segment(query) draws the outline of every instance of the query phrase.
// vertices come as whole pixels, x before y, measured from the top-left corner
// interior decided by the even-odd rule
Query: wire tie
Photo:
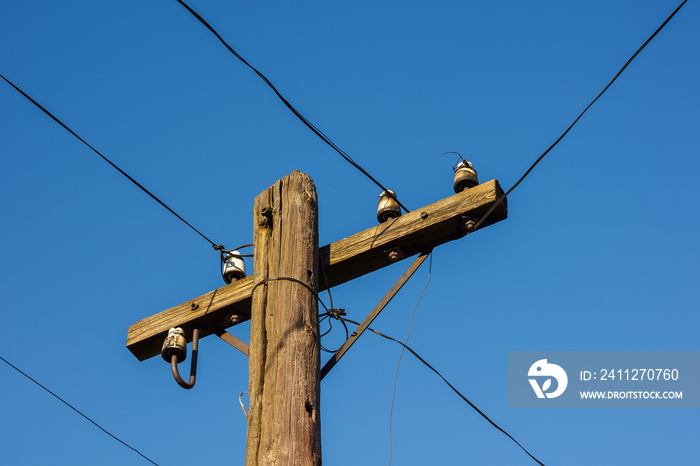
[[[329,315],[337,320],[340,320],[340,317],[346,315],[345,309],[341,308],[336,308],[338,309],[331,309],[327,311]]]

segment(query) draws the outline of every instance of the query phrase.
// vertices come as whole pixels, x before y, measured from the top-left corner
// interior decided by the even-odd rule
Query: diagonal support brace
[[[377,305],[355,330],[342,346],[336,351],[328,362],[324,366],[321,371],[321,380],[325,377],[361,335],[377,317],[400,290],[425,260],[432,251],[432,247],[431,249],[420,254]]]
[[[235,336],[224,330],[220,330],[214,333],[224,341],[232,346],[247,356],[249,355],[249,346],[244,342]]]

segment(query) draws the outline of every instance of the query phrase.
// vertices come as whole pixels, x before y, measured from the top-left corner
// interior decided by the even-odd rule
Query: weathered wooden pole
[[[252,294],[251,317],[251,334],[249,352],[249,384],[250,406],[246,451],[246,466],[293,466],[321,465],[320,416],[320,344],[317,300],[305,284],[318,293],[318,207],[315,186],[308,175],[295,170],[256,197],[254,205],[254,273],[256,286]]]

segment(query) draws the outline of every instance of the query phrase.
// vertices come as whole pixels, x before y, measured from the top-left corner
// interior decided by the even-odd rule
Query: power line
[[[313,296],[321,306],[325,309],[328,314],[329,310],[312,287],[305,283],[300,280],[294,278],[281,276],[279,277],[269,277],[261,280],[255,284],[251,290],[250,295],[252,296],[255,289],[262,285],[266,284],[271,281],[290,281],[301,285],[311,292]]]
[[[180,4],[214,35],[231,53],[254,72],[266,83],[289,110],[316,135],[339,154],[348,162],[373,182],[384,191],[389,191],[349,156],[346,152],[341,149],[328,137],[319,129],[301,114],[278,90],[267,77],[247,61],[227,43],[217,31],[200,15],[182,0],[177,0]],[[392,196],[406,212],[410,211],[394,196]]]
[[[59,119],[21,89],[1,74],[0,77],[4,80],[38,108],[75,137],[99,156],[130,181],[180,220],[216,248],[218,245],[213,242],[206,236],[193,226],[145,187],[138,182],[104,155],[83,139]]]
[[[627,61],[612,79],[605,87],[588,105],[559,137],[559,138],[542,153],[513,186],[504,194],[499,197],[496,202],[481,218],[474,227],[475,231],[486,219],[503,201],[530,173],[540,162],[568,133],[577,123],[594,103],[605,93],[637,56],[655,37],[685,4],[688,0],[684,0],[654,32],[637,50]]]
[[[384,334],[369,327],[367,329],[381,337],[396,342],[402,346],[412,354],[421,362],[440,377],[456,394],[494,427],[504,434],[514,442],[531,458],[540,465],[544,466],[544,464],[536,458],[506,431],[499,426],[469,400],[458,390],[438,371],[427,362],[417,353],[410,347],[398,340]],[[338,317],[341,321],[345,321],[359,326],[359,323],[343,317]]]
[[[86,415],[69,403],[57,395],[49,389],[34,379],[14,365],[1,356],[0,359],[15,370],[40,387],[60,401],[80,415],[95,426],[118,442],[130,449],[154,465],[159,466],[158,464],[143,454],[102,427]]]

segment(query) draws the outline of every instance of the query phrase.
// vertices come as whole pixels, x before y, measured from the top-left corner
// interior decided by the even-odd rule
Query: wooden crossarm
[[[386,251],[399,247],[399,260],[463,236],[463,216],[479,219],[496,201],[503,192],[497,180],[492,180],[439,201],[320,248],[321,254],[330,286],[336,286],[392,264]],[[194,327],[200,328],[200,338],[210,335],[250,318],[251,294],[256,278],[252,275],[137,322],[128,328],[127,348],[141,361],[159,354],[168,329],[172,327],[182,327],[190,340]],[[482,228],[507,218],[507,207],[505,199],[481,226]],[[321,277],[319,287],[321,291],[326,289],[327,285]]]

